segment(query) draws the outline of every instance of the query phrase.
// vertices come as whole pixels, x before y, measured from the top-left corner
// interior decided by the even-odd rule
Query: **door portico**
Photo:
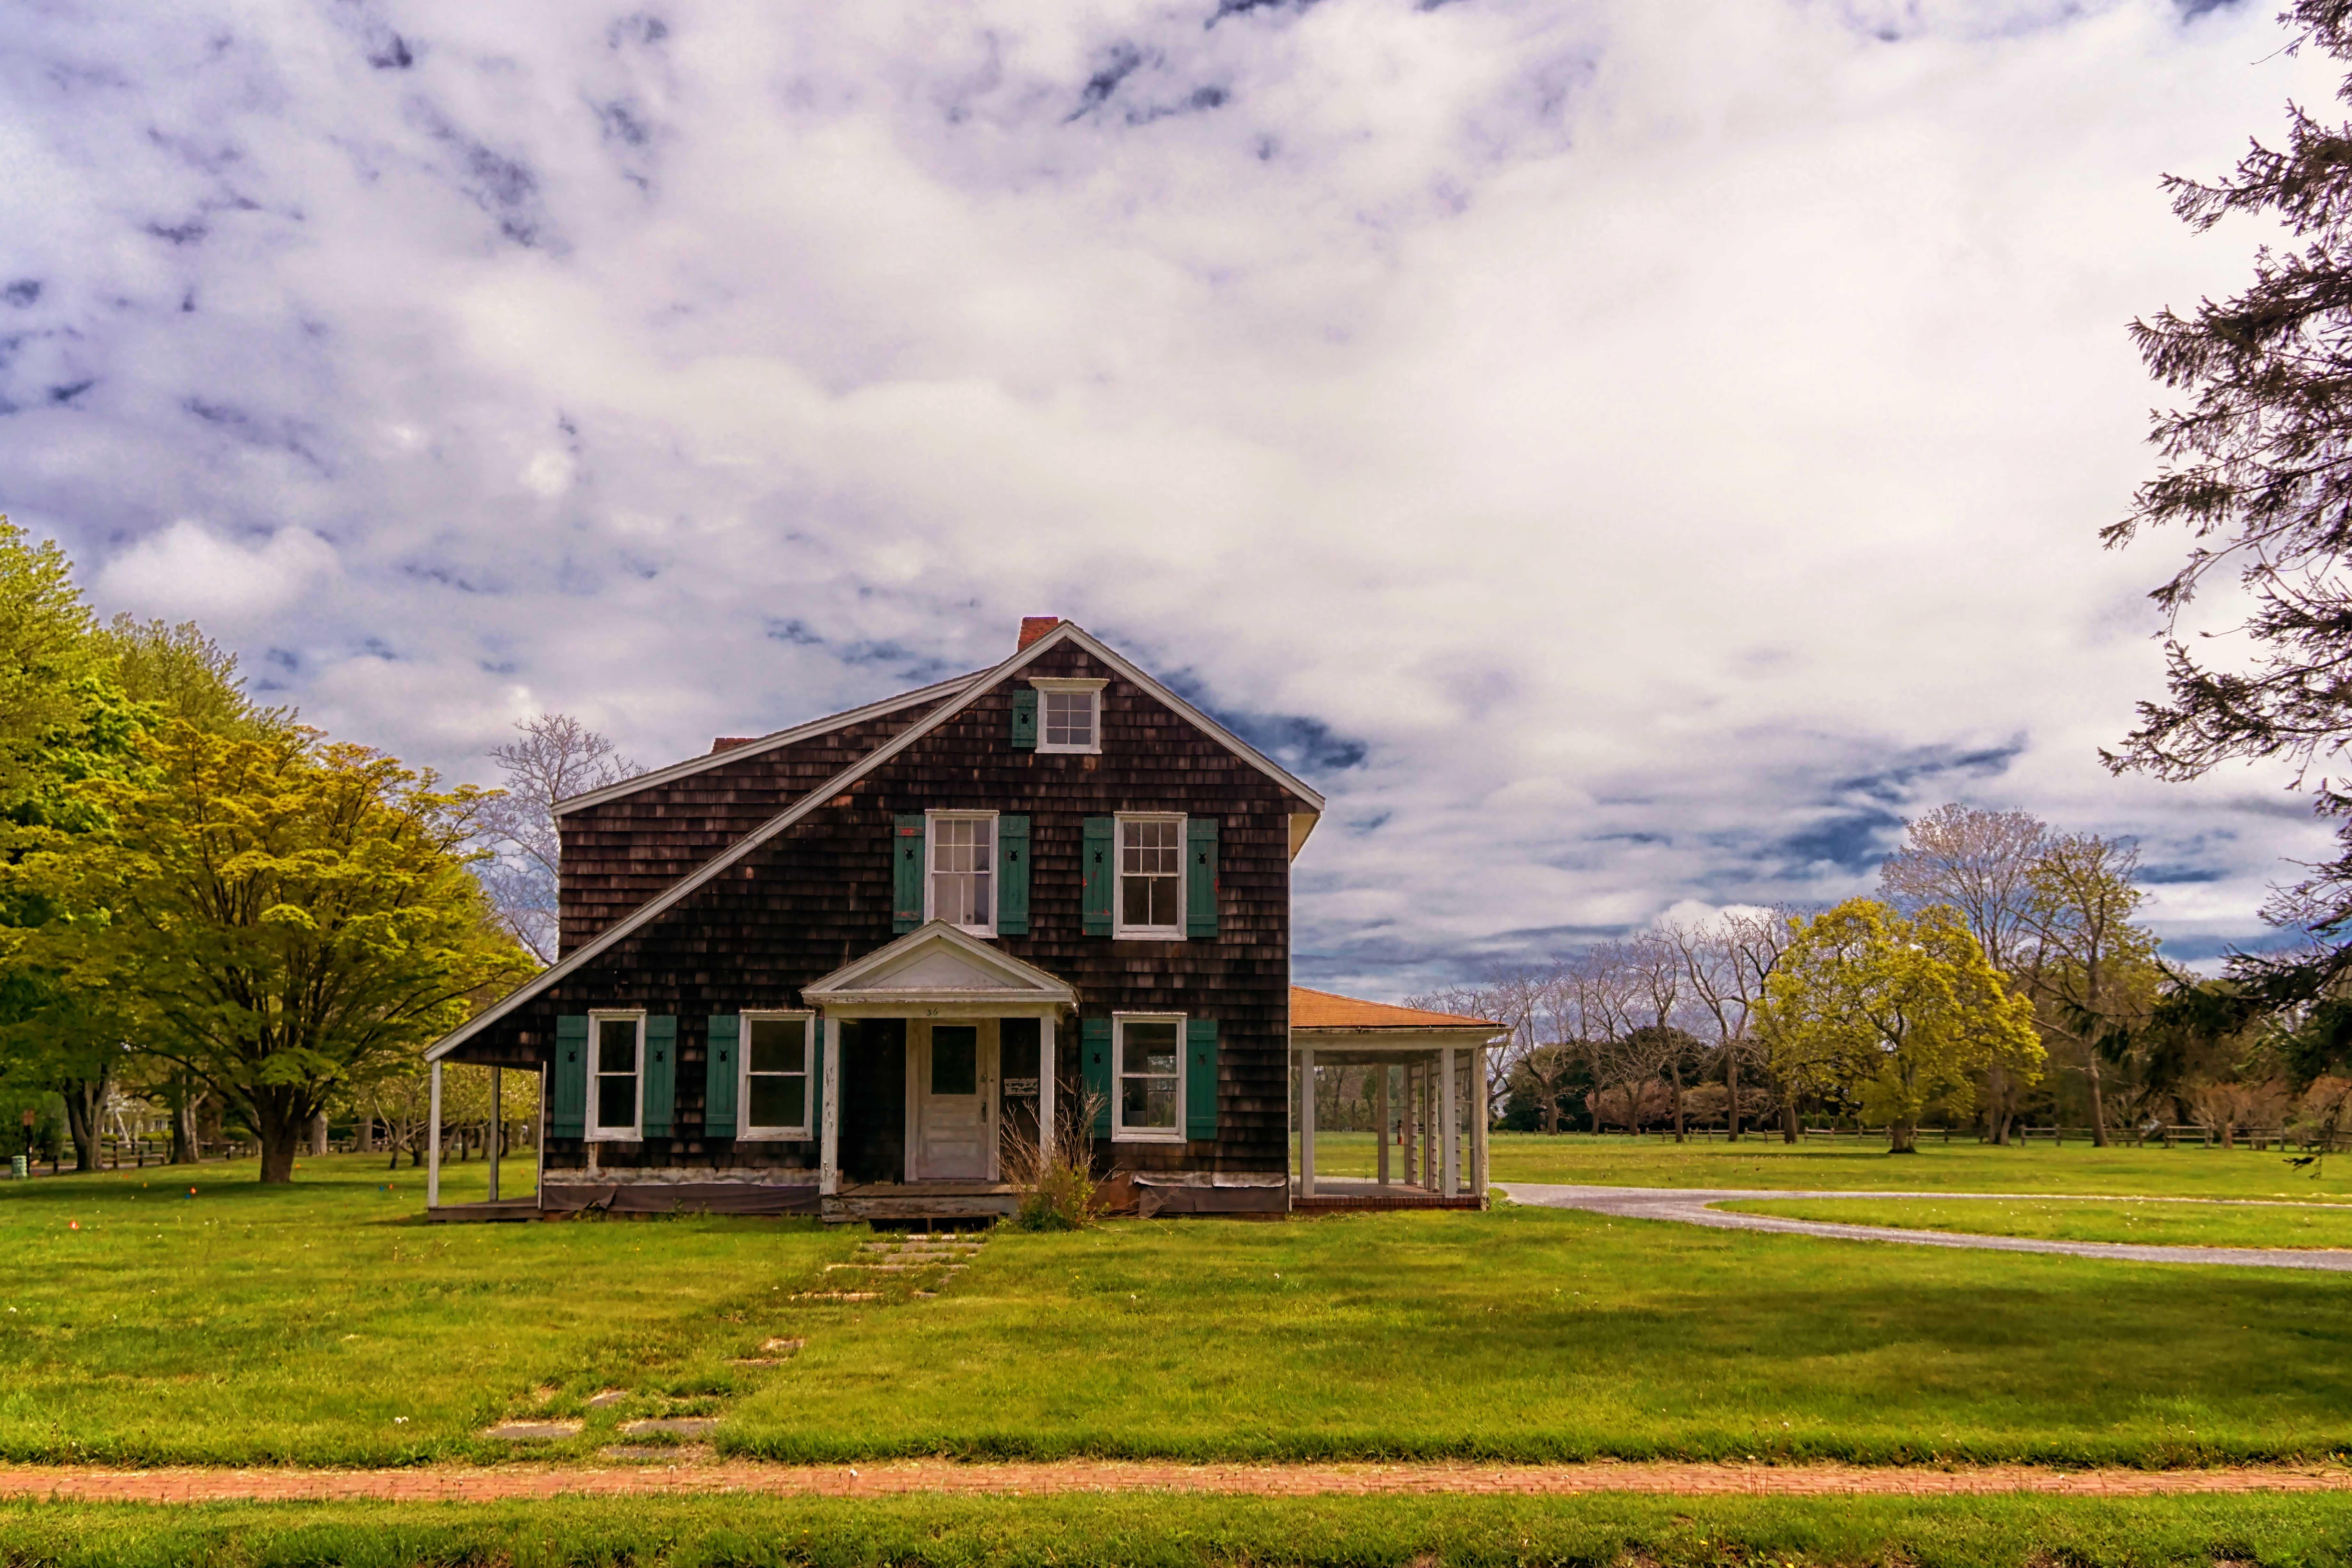
[[[1042,1061],[1053,1062],[1056,1023],[1077,1003],[1075,987],[941,921],[934,921],[803,988],[803,998],[823,1019],[819,1194],[827,1215],[908,1217],[962,1201],[972,1213],[1010,1211],[1010,1189],[1000,1190],[998,1100],[1003,1020],[1036,1019]],[[904,1180],[898,1184],[860,1185],[855,1204],[846,1201],[842,1175],[843,1024],[864,1019],[905,1019]],[[1044,1070],[1037,1079],[1039,1140],[1050,1150],[1054,1116],[1054,1072]]]

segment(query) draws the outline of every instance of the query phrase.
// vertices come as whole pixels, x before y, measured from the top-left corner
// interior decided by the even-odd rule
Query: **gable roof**
[[[1326,805],[1324,797],[1068,620],[990,669],[964,679],[961,689],[932,710],[725,848],[570,954],[527,981],[427,1049],[427,1061],[444,1060],[458,1046],[593,962],[752,853],[941,726],[990,689],[1055,647],[1073,642],[1184,718],[1320,813]],[[746,748],[720,754],[729,758],[741,755]]]
[[[551,811],[559,816],[722,765],[732,763],[814,737],[961,693],[988,672],[981,671],[962,675],[853,710],[824,716],[759,737],[740,738],[728,737],[709,752],[554,803]]]
[[[1292,1029],[1378,1030],[1479,1029],[1493,1033],[1505,1026],[1493,1021],[1362,1000],[1295,985],[1290,988],[1290,1023]]]
[[[803,1001],[812,1004],[935,1000],[1014,1000],[1076,1005],[1075,989],[1053,973],[987,944],[943,920],[935,920],[801,988]]]

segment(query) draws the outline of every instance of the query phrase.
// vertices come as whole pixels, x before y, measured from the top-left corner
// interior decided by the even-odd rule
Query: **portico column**
[[[1300,1160],[1299,1195],[1305,1199],[1315,1196],[1315,1154],[1316,1103],[1313,1047],[1303,1047],[1297,1051],[1300,1089]]]
[[[1442,1051],[1440,1109],[1442,1120],[1442,1165],[1439,1192],[1445,1196],[1454,1196],[1459,1189],[1459,1163],[1458,1114],[1456,1083],[1456,1051],[1449,1046]]]
[[[1471,1163],[1473,1189],[1482,1208],[1487,1205],[1489,1191],[1488,1155],[1489,1123],[1492,1104],[1487,1047],[1483,1045],[1473,1048],[1471,1056],[1474,1085]]]
[[[443,1088],[443,1065],[437,1060],[431,1065],[429,1079],[428,1144],[427,1158],[427,1208],[438,1207],[440,1175]]]
[[[1375,1119],[1378,1130],[1377,1183],[1385,1187],[1391,1181],[1390,1065],[1383,1058],[1376,1068],[1375,1091]]]
[[[828,1012],[824,1017],[821,1076],[821,1147],[820,1195],[830,1196],[838,1191],[838,1142],[840,1085],[839,1057],[839,1017]]]
[[[1040,1020],[1039,1041],[1038,1143],[1041,1164],[1053,1159],[1055,1141],[1055,1068],[1056,1063],[1055,1018],[1050,1012]]]

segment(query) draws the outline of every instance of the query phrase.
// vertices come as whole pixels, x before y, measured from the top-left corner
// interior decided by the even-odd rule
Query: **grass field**
[[[1908,1200],[1867,1198],[1826,1200],[1747,1200],[1724,1203],[1725,1209],[1838,1223],[2064,1240],[2232,1247],[2352,1248],[2352,1206],[2312,1208],[2263,1205],[2233,1205],[2163,1200],[2083,1201],[2017,1199]]]
[[[515,1568],[733,1568],[1055,1563],[1063,1568],[1207,1568],[1213,1564],[1293,1564],[1307,1568],[1442,1563],[1452,1568],[1530,1563],[1678,1568],[1904,1564],[1910,1568],[2009,1568],[2020,1563],[2098,1568],[2260,1563],[2331,1568],[2352,1561],[2352,1498],[2305,1495],[2112,1500],[2005,1497],[1965,1500],[1641,1498],[1622,1495],[1542,1500],[1493,1498],[1329,1498],[1295,1500],[1137,1495],[1020,1500],[925,1498],[835,1501],[742,1498],[478,1505],[400,1504],[220,1505],[193,1508],[0,1503],[0,1561],[19,1568],[313,1568],[321,1564],[511,1564]]]
[[[1916,1155],[1890,1155],[1882,1142],[1844,1138],[1785,1144],[1777,1137],[1674,1144],[1669,1137],[1505,1134],[1490,1140],[1490,1179],[1496,1182],[1875,1191],[1897,1190],[2074,1194],[2278,1198],[2302,1202],[2352,1202],[2352,1156],[2332,1156],[2316,1174],[2296,1170],[2277,1152],[2114,1147],[2100,1151],[2087,1142],[2001,1148],[1958,1139],[1948,1144],[1924,1140]],[[1325,1153],[1326,1135],[1318,1134],[1318,1171],[1349,1174],[1333,1162],[1359,1164],[1369,1174],[1376,1151],[1369,1133],[1339,1136],[1360,1142]]]
[[[859,1237],[794,1222],[703,1219],[424,1227],[418,1181],[360,1158],[327,1158],[278,1190],[206,1166],[194,1198],[156,1172],[0,1185],[0,1242],[17,1264],[0,1287],[0,1458],[58,1460],[382,1463],[506,1453],[476,1435],[492,1418],[534,1413],[583,1416],[588,1429],[554,1453],[591,1454],[625,1416],[660,1410],[721,1414],[721,1448],[793,1458],[914,1454],[1338,1457],[2007,1458],[2157,1464],[2352,1453],[2352,1282],[2333,1278],[1940,1252],[1726,1233],[1546,1210],[1372,1215],[1287,1224],[1114,1222],[1076,1236],[1003,1236],[937,1300],[796,1301]],[[774,1369],[729,1365],[772,1334],[805,1339],[799,1356]],[[588,1413],[586,1395],[621,1388],[622,1405]]]

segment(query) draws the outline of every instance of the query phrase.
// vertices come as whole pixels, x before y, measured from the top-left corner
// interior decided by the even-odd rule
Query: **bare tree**
[[[568,714],[542,713],[514,724],[521,738],[497,747],[488,753],[503,773],[502,793],[486,804],[479,839],[496,857],[480,868],[480,878],[507,928],[543,964],[555,961],[560,939],[557,901],[560,868],[560,841],[552,810],[557,802],[625,780],[646,771],[620,754],[614,742]]]
[[[2072,1046],[2080,1058],[2089,1095],[2094,1143],[2104,1148],[2108,1143],[2102,1058],[2153,1000],[2157,973],[2153,962],[2155,937],[2130,921],[2146,894],[2137,886],[2140,860],[2135,845],[2084,833],[2052,839],[2030,872],[2032,896],[2026,918],[2034,941],[2027,973],[2044,1032]]]
[[[1740,1068],[1756,1055],[1751,1026],[1754,1011],[1762,999],[1764,984],[1787,941],[1787,913],[1778,909],[1726,910],[1702,921],[1662,921],[1658,935],[1678,954],[1693,1009],[1712,1026],[1725,1078],[1728,1137],[1735,1142],[1741,1136]]]
[[[1937,902],[1957,909],[1995,969],[2021,984],[2036,939],[2031,911],[2036,897],[2032,872],[2053,842],[2048,826],[2025,811],[1991,812],[1948,803],[1907,824],[1905,846],[1881,866],[1881,891],[1907,915]],[[1983,1099],[1993,1143],[2005,1146],[2018,1110],[2019,1088],[1998,1060],[1987,1072]]]

